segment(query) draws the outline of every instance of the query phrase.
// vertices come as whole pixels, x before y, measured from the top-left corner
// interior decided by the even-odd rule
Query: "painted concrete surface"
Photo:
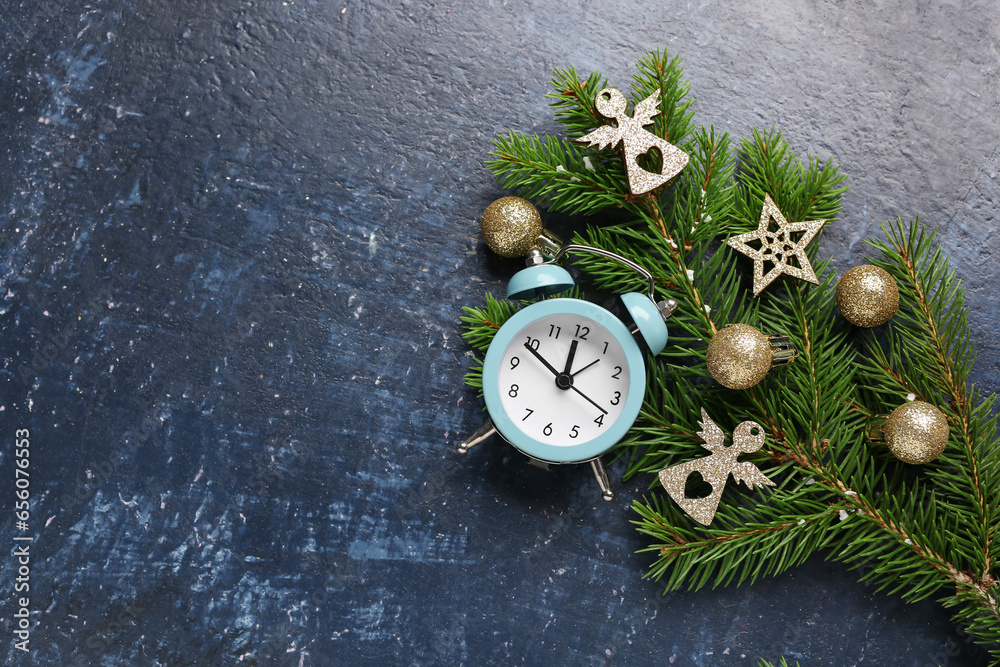
[[[15,648],[15,557],[0,558],[4,659],[16,664],[321,665],[746,665],[786,655],[808,665],[985,665],[935,602],[909,605],[857,582],[857,574],[820,560],[752,586],[667,595],[642,577],[650,562],[630,524],[629,500],[642,494],[648,479],[622,487],[614,504],[600,501],[586,469],[535,470],[497,442],[459,458],[453,446],[482,421],[480,400],[461,381],[472,360],[456,324],[462,306],[501,292],[515,265],[489,256],[478,239],[477,216],[500,192],[482,163],[497,132],[558,130],[543,96],[553,66],[599,71],[624,86],[640,53],[662,46],[683,58],[700,122],[739,136],[776,124],[800,153],[837,161],[850,178],[841,221],[825,234],[823,250],[841,270],[859,262],[880,221],[918,216],[934,228],[969,290],[970,320],[979,353],[974,379],[988,392],[1000,388],[995,218],[1000,161],[996,3],[814,2],[685,3],[281,1],[231,3],[48,0],[6,4],[0,26],[0,311],[2,474],[13,480],[15,432],[30,431],[31,517],[26,532],[15,524],[13,485],[0,498],[6,536],[30,536],[30,652]]]

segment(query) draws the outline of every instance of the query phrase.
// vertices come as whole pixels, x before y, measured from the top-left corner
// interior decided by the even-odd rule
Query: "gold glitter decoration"
[[[899,304],[899,294],[896,282],[890,274],[882,268],[872,265],[861,265],[850,269],[841,277],[836,290],[837,305],[845,319],[859,327],[870,328],[884,324],[898,312]]]
[[[726,483],[731,473],[737,483],[742,482],[752,489],[757,485],[776,485],[752,463],[737,461],[739,454],[756,452],[764,445],[765,437],[763,429],[757,422],[745,421],[738,425],[733,434],[733,446],[724,445],[725,434],[713,421],[702,407],[700,425],[703,429],[697,434],[705,441],[703,447],[713,453],[709,456],[667,468],[659,472],[659,481],[670,496],[684,511],[701,524],[708,526],[715,516]],[[711,494],[702,498],[689,498],[684,489],[688,478],[696,470],[711,487]]]
[[[885,442],[894,456],[905,463],[914,464],[923,464],[934,460],[941,454],[947,444],[949,429],[946,416],[934,406],[922,401],[913,401],[901,405],[890,414],[881,428]]]
[[[508,195],[492,202],[483,213],[481,221],[481,234],[488,247],[498,254],[505,257],[519,257],[527,255],[543,232],[541,218],[535,206],[523,198]]]
[[[758,228],[750,232],[731,237],[726,241],[730,247],[754,260],[754,280],[753,291],[755,297],[781,274],[786,274],[814,284],[819,283],[806,254],[805,249],[824,225],[827,220],[808,221],[789,223],[768,194],[765,196]],[[778,229],[774,231],[769,230],[771,219],[777,224]],[[758,241],[761,247],[755,248],[747,244],[751,241]],[[765,273],[764,268],[765,263],[773,264],[773,268]],[[793,240],[793,234],[803,233],[799,240]]]
[[[632,118],[626,114],[627,101],[621,92],[613,88],[606,88],[598,93],[595,103],[597,111],[606,118],[617,122],[617,126],[605,125],[575,140],[601,149],[608,147],[614,148],[620,141],[623,146],[623,155],[630,192],[634,195],[644,194],[662,185],[678,174],[688,163],[689,157],[685,152],[644,128],[654,122],[653,118],[659,111],[660,93],[659,89],[635,106]],[[637,158],[653,148],[658,149],[662,157],[662,166],[659,174],[648,171],[638,165]]]
[[[753,327],[745,324],[728,324],[716,333],[709,344],[707,352],[707,361],[709,372],[721,384],[731,389],[746,389],[759,383],[767,374],[772,366],[773,352],[768,338]]]

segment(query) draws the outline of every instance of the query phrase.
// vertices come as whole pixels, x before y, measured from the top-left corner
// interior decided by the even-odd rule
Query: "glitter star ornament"
[[[644,194],[662,185],[678,174],[688,163],[689,155],[643,127],[654,123],[653,118],[658,112],[660,93],[659,89],[635,106],[633,116],[629,117],[626,112],[627,102],[623,94],[615,88],[606,88],[598,93],[595,102],[596,110],[607,119],[616,121],[616,126],[605,125],[575,140],[599,148],[614,147],[621,141],[623,148],[623,155],[630,192],[634,195]],[[649,172],[638,165],[637,158],[654,148],[658,149],[662,157],[660,173]]]
[[[818,281],[805,251],[827,220],[807,221],[789,223],[769,195],[765,195],[758,229],[728,238],[727,245],[754,260],[754,280],[753,291],[755,297],[783,273],[817,285]],[[774,232],[770,229],[772,219],[778,227]],[[759,242],[760,246],[756,248],[751,246],[749,242]],[[765,272],[765,264],[774,265]],[[800,237],[796,240],[792,236],[800,233]]]
[[[775,485],[753,463],[737,461],[739,454],[756,452],[764,445],[765,436],[762,428],[757,422],[745,421],[738,425],[733,434],[733,446],[724,445],[725,434],[713,421],[702,407],[701,431],[697,434],[705,441],[703,447],[713,453],[709,456],[700,458],[662,470],[659,474],[661,484],[674,501],[695,520],[706,526],[713,520],[722,496],[722,492],[730,474],[737,483],[742,482],[752,489],[757,485]],[[689,476],[696,471],[711,486],[712,492],[706,497],[696,498],[686,496],[685,487]]]

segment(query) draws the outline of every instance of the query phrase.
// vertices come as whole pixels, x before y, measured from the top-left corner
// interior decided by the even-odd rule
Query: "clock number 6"
[[[548,423],[543,429],[543,433],[546,437],[551,435],[553,431],[552,427],[552,423]]]

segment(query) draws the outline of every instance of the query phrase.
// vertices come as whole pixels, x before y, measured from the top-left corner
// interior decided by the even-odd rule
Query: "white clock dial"
[[[532,321],[515,334],[503,353],[497,377],[499,395],[503,409],[516,427],[526,435],[542,443],[554,446],[574,446],[584,444],[603,434],[621,416],[628,397],[630,374],[625,352],[615,337],[602,325],[587,317],[573,314],[552,314]]]

